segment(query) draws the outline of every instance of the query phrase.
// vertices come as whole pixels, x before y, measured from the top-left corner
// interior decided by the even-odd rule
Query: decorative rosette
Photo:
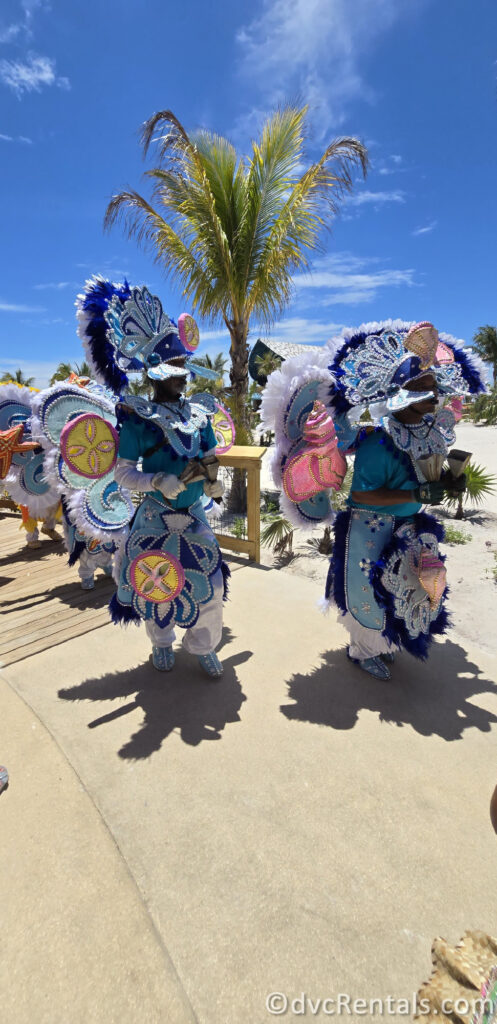
[[[175,624],[185,628],[193,626],[198,618],[200,607],[213,597],[213,577],[221,567],[221,553],[215,539],[208,534],[196,518],[187,512],[167,510],[163,503],[151,497],[147,497],[137,511],[130,534],[124,546],[121,558],[118,590],[111,603],[111,614],[115,622],[143,619],[152,620],[162,627]]]
[[[64,496],[75,525],[84,535],[99,541],[115,541],[126,532],[133,510],[130,496],[118,486],[114,479],[113,468],[117,457],[118,441],[114,404],[102,395],[80,387],[62,383],[40,394],[34,404],[33,429],[45,448],[46,475],[58,492]]]

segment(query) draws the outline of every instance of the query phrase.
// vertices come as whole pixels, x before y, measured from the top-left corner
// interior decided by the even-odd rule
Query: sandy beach
[[[495,634],[495,618],[497,606],[497,581],[494,575],[497,563],[493,553],[497,553],[497,491],[488,496],[480,507],[465,506],[465,519],[455,522],[452,511],[437,507],[436,513],[446,525],[451,524],[470,538],[465,544],[445,544],[442,549],[447,556],[447,570],[450,589],[449,606],[453,628],[461,639],[468,641],[486,651],[495,653],[497,642]],[[262,547],[261,562],[266,565],[314,580],[316,584],[316,601],[323,594],[329,559],[315,551],[308,543],[309,539],[323,536],[320,528],[307,532],[295,530],[293,541],[293,556],[275,557],[269,548]],[[473,453],[473,461],[497,476],[497,426],[482,426],[463,421],[457,428],[456,446]],[[269,467],[269,449],[262,463],[261,490],[274,489]]]

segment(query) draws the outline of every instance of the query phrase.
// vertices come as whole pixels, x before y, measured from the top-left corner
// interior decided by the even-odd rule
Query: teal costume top
[[[167,442],[162,431],[157,427],[132,413],[127,415],[120,428],[119,457],[135,462],[142,458],[142,468],[145,473],[154,473],[162,472],[180,477],[188,462],[188,457],[177,454]],[[202,498],[203,490],[203,480],[188,485],[174,500],[167,501],[173,509],[186,509]],[[200,428],[200,456],[216,448],[216,439],[210,420],[205,427]],[[151,451],[159,444],[157,450]]]
[[[382,430],[376,430],[368,434],[360,443],[355,458],[351,492],[375,490],[382,487],[394,490],[411,490],[419,485],[409,457],[395,449],[387,434]],[[403,518],[411,516],[419,512],[422,506],[417,502],[406,502],[402,504],[382,505],[367,505],[355,502],[348,496],[348,506]]]

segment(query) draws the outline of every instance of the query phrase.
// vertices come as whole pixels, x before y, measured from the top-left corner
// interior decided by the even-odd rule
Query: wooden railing
[[[266,451],[266,447],[242,446],[234,445],[226,455],[219,456],[219,461],[221,466],[245,471],[247,480],[247,535],[246,539],[216,532],[216,537],[221,547],[231,550],[248,554],[250,560],[259,562],[260,558],[260,476],[262,459]]]

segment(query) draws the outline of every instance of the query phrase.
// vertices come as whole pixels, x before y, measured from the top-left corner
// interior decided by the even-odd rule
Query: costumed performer
[[[223,669],[215,651],[222,634],[222,603],[226,593],[229,568],[222,562],[220,550],[204,512],[204,499],[220,499],[223,488],[217,478],[216,437],[211,422],[221,409],[210,394],[200,394],[189,400],[182,395],[191,373],[216,376],[190,359],[200,340],[194,318],[182,313],[177,325],[164,313],[159,299],[143,288],[116,285],[97,277],[87,283],[85,293],[78,297],[79,332],[95,375],[121,396],[117,406],[119,444],[114,476],[119,486],[144,495],[130,525],[129,536],[116,556],[115,577],[118,591],[109,605],[114,623],[144,622],[151,642],[154,668],[169,672],[174,664],[175,625],[185,629],[183,648],[197,656],[203,671],[212,678],[220,677]],[[127,372],[145,371],[153,386],[153,401],[129,394]]]
[[[418,658],[426,659],[433,635],[445,632],[449,621],[444,603],[447,595],[446,570],[438,547],[444,536],[443,527],[421,507],[441,504],[446,493],[455,496],[465,488],[464,462],[456,458],[460,454],[468,461],[467,453],[456,453],[445,471],[441,469],[455,439],[453,411],[440,405],[446,398],[485,390],[484,376],[477,360],[447,335],[440,336],[431,323],[408,324],[398,321],[365,326],[350,334],[330,365],[333,381],[329,396],[336,416],[346,414],[349,423],[367,407],[376,426],[361,429],[356,440],[354,470],[347,510],[339,513],[334,528],[334,545],[325,597],[333,596],[351,638],[347,656],[362,669],[375,677],[388,680],[396,649],[403,648]]]
[[[350,633],[349,658],[368,674],[388,680],[395,650],[403,647],[417,657],[426,658],[433,634],[445,631],[448,620],[444,605],[447,590],[445,568],[437,546],[443,538],[443,527],[429,514],[421,511],[422,505],[437,505],[446,494],[457,495],[465,486],[463,471],[468,453],[450,452],[450,470],[441,471],[454,437],[455,414],[442,402],[486,390],[484,369],[477,357],[448,334],[439,335],[431,323],[412,324],[401,321],[385,321],[342,332],[309,360],[304,356],[287,361],[268,381],[262,404],[262,418],[267,429],[274,429],[276,442],[271,467],[276,485],[282,489],[280,508],[293,524],[304,529],[321,524],[333,525],[334,541],[323,606],[337,605],[340,621]],[[355,454],[354,473],[346,510],[335,515],[330,500],[330,490],[340,488],[346,471],[339,458],[344,454]],[[359,422],[366,409],[370,414],[372,427]]]

